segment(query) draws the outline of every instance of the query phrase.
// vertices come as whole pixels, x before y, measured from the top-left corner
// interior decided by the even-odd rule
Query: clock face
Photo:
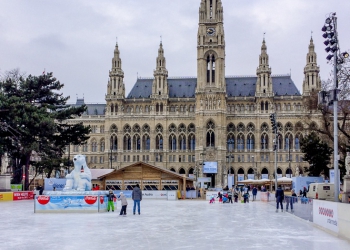
[[[215,28],[211,28],[213,27],[207,29],[207,34],[211,36],[215,34]]]

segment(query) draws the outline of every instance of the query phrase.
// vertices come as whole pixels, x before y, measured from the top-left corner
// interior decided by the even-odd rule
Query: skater
[[[217,198],[219,198],[219,203],[222,203],[222,195],[219,191],[218,194]]]
[[[244,200],[244,203],[249,203],[249,190],[247,186],[244,187],[244,192],[243,196]]]
[[[214,195],[211,195],[210,202],[208,203],[215,203],[215,200]]]
[[[238,187],[237,186],[234,190],[234,200],[236,204],[238,202],[239,194],[240,192]]]
[[[137,183],[132,192],[132,198],[134,202],[133,210],[133,214],[135,215],[136,209],[136,204],[138,208],[138,213],[140,216],[140,203],[142,199],[142,193],[139,187],[139,183],[138,185]]]
[[[118,198],[121,200],[121,205],[122,207],[120,212],[120,216],[122,215],[126,216],[127,215],[126,211],[128,203],[124,194],[122,193],[124,192],[120,192],[120,194]]]
[[[232,193],[230,189],[227,194],[228,199],[228,203],[233,203],[232,198]]]
[[[254,186],[252,190],[253,200],[254,202],[256,199],[257,191],[258,191],[256,187]]]
[[[114,205],[114,199],[116,199],[116,197],[112,191],[113,190],[109,190],[109,194],[107,194],[108,200],[108,204],[107,211],[109,212],[111,208],[113,213],[115,208]]]
[[[284,199],[284,192],[281,187],[281,185],[279,185],[277,190],[276,191],[275,196],[277,205],[276,203],[276,212],[278,212],[279,207],[279,203],[281,206],[281,210],[283,213],[283,205],[282,203]]]
[[[292,213],[293,211],[293,204],[296,200],[298,198],[296,198],[297,196],[295,192],[294,193],[294,189],[292,189],[292,195],[289,197],[288,198],[286,206],[286,211],[288,211],[289,205],[290,203],[291,211]]]

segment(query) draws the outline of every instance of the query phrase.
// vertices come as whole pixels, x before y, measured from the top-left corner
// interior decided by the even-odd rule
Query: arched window
[[[235,146],[235,142],[234,135],[230,133],[227,138],[227,151],[233,152],[232,151],[234,150]]]
[[[268,148],[268,135],[265,133],[264,132],[261,136],[261,149],[263,150],[267,150]]]
[[[141,140],[139,135],[137,134],[133,136],[133,150],[141,150]]]
[[[241,151],[244,150],[244,135],[240,133],[237,137],[237,150]]]
[[[105,141],[103,138],[100,142],[100,152],[104,152],[105,150]]]
[[[176,172],[174,168],[170,168],[170,171],[175,172]]]
[[[214,133],[215,128],[215,124],[211,121],[210,120],[207,124],[207,128],[206,145],[208,147],[215,147],[215,131]]]
[[[161,134],[158,134],[156,137],[156,149],[159,150],[163,150],[163,138]]]
[[[189,147],[188,145],[189,150],[193,151],[194,149],[195,151],[195,136],[194,134],[190,134],[188,138]]]
[[[141,149],[146,150],[150,150],[150,137],[147,133],[146,135],[143,135],[142,147],[144,147]]]
[[[110,139],[110,146],[112,150],[117,150],[118,142],[117,137],[116,135],[112,135]]]
[[[173,134],[172,133],[169,137],[169,150],[172,150],[173,151],[177,149],[176,144],[176,136]]]
[[[211,84],[214,83],[215,83],[215,58],[213,54],[211,54],[207,56],[207,83]]]
[[[182,150],[186,150],[186,136],[182,134],[179,136],[179,146],[180,148],[178,149]]]
[[[281,134],[278,134],[277,138],[278,144],[278,148],[280,151],[283,147],[283,138]]]
[[[186,174],[185,170],[182,168],[180,168],[179,173],[180,174]]]
[[[250,133],[249,135],[248,133],[247,140],[247,148],[249,151],[254,150],[255,146],[254,145],[255,141],[254,143],[255,139],[254,141],[254,135]]]
[[[91,146],[91,151],[93,152],[97,152],[97,143],[94,139],[94,141],[92,141]]]
[[[296,150],[300,150],[300,142],[302,139],[302,134],[298,133],[295,138],[295,148]]]
[[[131,136],[129,135],[125,135],[124,138],[123,142],[124,141],[123,149],[126,150],[131,150]]]
[[[287,150],[287,151],[292,149],[293,147],[293,137],[289,132],[287,135],[286,133],[285,140],[285,150]]]

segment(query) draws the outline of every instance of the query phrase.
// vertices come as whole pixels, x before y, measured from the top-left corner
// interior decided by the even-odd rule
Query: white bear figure
[[[73,159],[74,164],[74,168],[71,173],[67,174],[66,177],[66,184],[63,190],[64,191],[69,191],[73,190],[80,191],[90,191],[91,189],[91,172],[86,163],[86,157],[83,155],[75,155]]]

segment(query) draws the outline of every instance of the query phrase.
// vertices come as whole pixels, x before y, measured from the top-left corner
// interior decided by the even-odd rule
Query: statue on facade
[[[350,152],[347,152],[347,155],[345,159],[346,174],[346,175],[350,175]]]
[[[300,171],[299,167],[296,167],[296,177],[299,177],[300,173]]]

